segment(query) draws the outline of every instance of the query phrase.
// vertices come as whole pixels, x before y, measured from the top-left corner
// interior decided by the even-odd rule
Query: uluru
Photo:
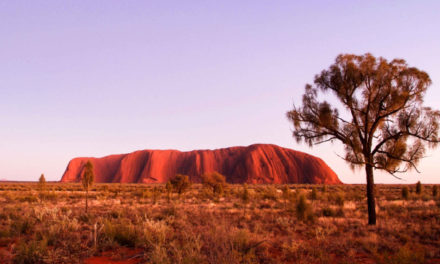
[[[336,174],[324,161],[317,157],[301,152],[271,144],[255,144],[244,147],[233,147],[210,150],[196,150],[184,152],[176,150],[141,150],[126,154],[111,155],[100,158],[88,157],[75,158],[70,161],[60,182],[79,182],[86,162],[89,160],[94,164],[95,182],[104,183],[163,183],[177,174],[187,174],[193,182],[200,182],[201,176],[205,173],[216,171],[226,176],[227,182],[232,183],[267,184],[271,183],[276,184],[294,183],[315,184],[342,184]]]

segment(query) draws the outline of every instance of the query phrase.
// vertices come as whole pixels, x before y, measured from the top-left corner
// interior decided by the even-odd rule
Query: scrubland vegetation
[[[43,183],[0,183],[0,263],[113,263],[170,263],[436,263],[440,258],[440,198],[434,185],[378,185],[376,189],[378,221],[376,226],[367,225],[367,207],[364,185],[325,186],[321,185],[224,185],[214,176],[205,180],[206,185],[196,184],[188,185],[176,192],[172,185],[114,184],[96,184],[89,188],[88,213],[85,212],[85,194],[81,184]],[[92,262],[105,257],[107,262]]]

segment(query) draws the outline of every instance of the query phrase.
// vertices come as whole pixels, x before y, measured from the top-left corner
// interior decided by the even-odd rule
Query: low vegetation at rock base
[[[378,222],[376,226],[367,226],[367,206],[364,185],[222,185],[220,192],[210,180],[203,184],[192,184],[179,194],[176,188],[167,189],[165,184],[96,184],[90,187],[88,194],[88,213],[84,209],[85,193],[80,183],[44,183],[44,187],[37,183],[0,183],[0,263],[88,263],[97,258],[105,258],[116,263],[436,263],[440,258],[440,198],[437,192],[438,187],[431,185],[376,185]]]

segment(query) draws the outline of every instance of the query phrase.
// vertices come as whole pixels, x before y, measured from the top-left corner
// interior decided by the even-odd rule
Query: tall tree
[[[93,165],[91,161],[89,160],[88,160],[84,167],[84,171],[82,175],[82,185],[83,187],[86,191],[86,214],[88,210],[88,196],[89,188],[93,185],[94,181],[94,176]]]
[[[377,58],[368,53],[360,56],[349,54],[339,55],[330,67],[315,76],[314,85],[306,84],[301,107],[294,106],[287,114],[288,119],[293,123],[294,128],[293,135],[297,142],[305,141],[309,146],[335,140],[342,142],[345,147],[345,159],[353,168],[361,166],[365,168],[367,185],[368,221],[369,225],[374,225],[376,221],[373,168],[383,170],[398,178],[395,173],[405,172],[411,169],[417,170],[417,164],[424,155],[426,147],[436,147],[439,142],[438,133],[440,112],[427,107],[423,106],[423,99],[427,89],[431,82],[429,74],[414,67],[409,67],[403,59],[396,59],[389,61],[381,57]],[[335,96],[335,107],[328,102],[320,99],[322,95],[329,92]]]
[[[44,191],[45,186],[46,184],[46,180],[44,174],[41,174],[39,180],[38,185],[40,192]]]
[[[44,194],[46,184],[46,180],[44,174],[41,174],[39,179],[38,186],[40,201],[41,202],[42,202],[45,196],[45,192]]]

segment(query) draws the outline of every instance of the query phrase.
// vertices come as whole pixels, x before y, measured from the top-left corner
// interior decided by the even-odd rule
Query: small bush
[[[32,194],[28,194],[30,195],[26,195],[24,196],[18,197],[18,200],[21,202],[25,202],[34,203],[38,201],[38,198]]]
[[[29,234],[33,231],[35,223],[31,221],[27,216],[26,219],[19,219],[13,222],[11,227],[16,233],[21,234]]]
[[[135,247],[137,240],[137,236],[135,228],[131,223],[127,221],[123,221],[113,222],[107,221],[104,225],[104,233],[105,237],[111,241],[115,241],[117,243],[122,246]]]
[[[296,202],[296,212],[298,220],[305,220],[309,209],[309,205],[307,202],[306,196],[302,194],[298,197],[298,198]]]
[[[158,199],[159,199],[160,195],[160,191],[158,187],[155,186],[153,189],[152,196],[152,200],[153,204],[156,204]]]
[[[249,203],[250,199],[250,196],[249,191],[246,183],[245,185],[244,183],[243,188],[243,189],[240,195],[240,198],[243,204],[245,204]]]
[[[213,172],[211,173],[207,173],[202,176],[202,184],[206,187],[212,190],[213,194],[216,195],[222,195],[226,186],[226,177],[223,175],[217,172]]]
[[[45,263],[44,261],[44,257],[47,253],[46,243],[45,240],[41,240],[43,241],[32,241],[28,243],[21,242],[18,246],[15,253],[13,260],[13,264],[32,264]]]
[[[289,200],[291,192],[290,193],[290,189],[288,185],[287,184],[283,186],[282,191],[283,199],[285,200]]]
[[[342,192],[338,192],[336,195],[335,203],[340,206],[343,206],[345,202],[345,197],[343,193]]]
[[[432,189],[432,195],[434,198],[437,197],[438,193],[438,189],[437,185],[434,185]]]
[[[332,217],[336,215],[334,210],[333,209],[329,207],[326,207],[322,209],[322,215],[326,217]]]
[[[403,247],[400,247],[399,251],[394,255],[388,258],[386,258],[384,263],[397,264],[416,264],[421,263],[419,264],[425,263],[425,254],[424,250],[421,246],[405,244]]]
[[[402,189],[402,198],[406,200],[409,198],[409,190],[407,186],[404,186]]]
[[[262,199],[269,200],[277,201],[277,189],[273,186],[268,186],[262,190]]]
[[[312,190],[310,194],[310,199],[312,200],[316,200],[318,199],[318,195],[316,189],[317,188],[312,188]]]
[[[178,193],[179,197],[183,193],[191,186],[191,182],[188,175],[177,174],[174,178],[170,179],[169,182],[171,185],[173,190]]]
[[[420,181],[419,180],[416,184],[416,194],[420,195],[422,192],[422,185]]]
[[[339,192],[333,192],[329,193],[328,199],[334,204],[341,206],[343,206],[345,202],[345,196],[343,192],[341,191],[337,191]]]

